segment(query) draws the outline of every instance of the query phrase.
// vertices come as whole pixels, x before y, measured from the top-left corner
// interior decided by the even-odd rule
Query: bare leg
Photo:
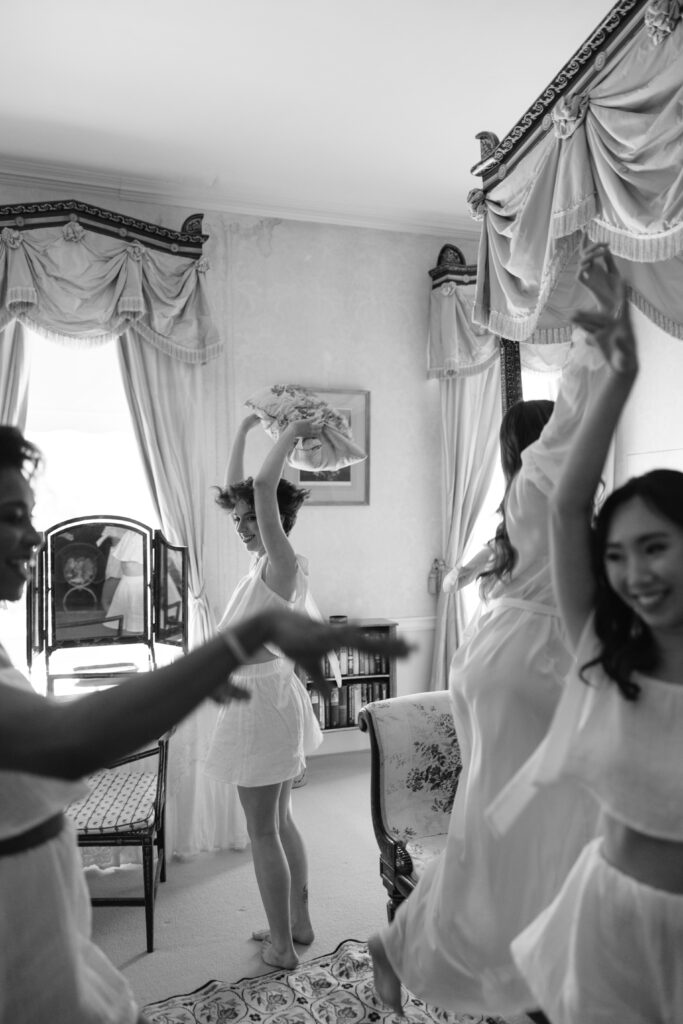
[[[401,996],[401,982],[394,970],[389,960],[379,935],[375,934],[368,941],[368,948],[372,959],[374,986],[377,994],[381,1000],[397,1014],[403,1016],[403,1010]]]
[[[309,913],[308,894],[308,864],[306,850],[303,839],[293,819],[291,811],[291,799],[292,779],[282,784],[279,806],[279,830],[281,840],[289,867],[291,879],[290,902],[290,910],[292,926],[292,934],[295,942],[308,945],[314,941],[314,933]]]
[[[308,897],[308,865],[306,851],[303,839],[293,819],[291,811],[291,799],[292,779],[282,784],[279,802],[279,831],[282,844],[289,867],[291,876],[290,909],[293,941],[298,944],[309,945],[314,941],[314,933],[309,914]],[[268,928],[252,932],[252,938],[259,942],[269,937]]]
[[[293,946],[290,911],[291,875],[279,833],[278,818],[278,807],[281,784],[258,787],[238,787],[238,793],[245,812],[257,883],[268,921],[270,936],[263,942],[261,954],[265,962],[272,966],[292,969],[298,965],[299,960]]]

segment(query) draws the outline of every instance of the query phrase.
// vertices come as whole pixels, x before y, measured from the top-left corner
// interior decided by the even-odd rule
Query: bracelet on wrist
[[[238,664],[245,664],[250,660],[250,656],[243,646],[235,633],[231,630],[227,629],[219,630],[222,640],[227,648],[235,658]]]

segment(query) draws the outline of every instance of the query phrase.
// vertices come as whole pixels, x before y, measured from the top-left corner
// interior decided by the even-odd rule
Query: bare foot
[[[293,929],[292,938],[295,943],[303,945],[309,945],[313,943],[315,937],[312,927],[307,929]],[[253,931],[251,935],[251,939],[258,942],[262,942],[267,939],[270,939],[270,931],[267,927],[262,929]]]
[[[275,967],[288,970],[294,970],[299,964],[299,959],[295,953],[285,955],[281,955],[276,952],[269,937],[264,939],[261,945],[261,957],[266,964]]]
[[[401,983],[392,966],[387,956],[382,942],[378,935],[372,935],[368,941],[368,948],[372,961],[374,986],[377,994],[384,1004],[391,1008],[397,1015],[404,1016],[401,997]]]

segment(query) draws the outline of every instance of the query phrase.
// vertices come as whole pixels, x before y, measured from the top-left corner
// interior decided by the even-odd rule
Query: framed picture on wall
[[[327,470],[316,472],[285,466],[284,476],[296,484],[310,490],[310,496],[307,500],[306,505],[369,505],[370,417],[370,391],[355,389],[341,390],[305,385],[308,389],[318,395],[339,412],[349,424],[353,441],[368,454],[365,460],[337,470]]]

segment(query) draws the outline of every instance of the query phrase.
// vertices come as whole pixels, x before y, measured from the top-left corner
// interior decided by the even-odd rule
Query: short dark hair
[[[285,478],[280,478],[277,486],[276,497],[285,535],[288,535],[295,524],[298,512],[301,507],[310,494],[309,490],[297,486]],[[216,488],[218,492],[216,499],[217,504],[227,511],[233,511],[236,505],[240,500],[244,501],[253,509],[255,505],[253,477],[249,477],[244,480],[231,483],[224,489]]]
[[[43,459],[42,453],[38,447],[26,439],[20,430],[15,426],[5,424],[0,426],[0,469],[11,468],[19,470],[30,482],[42,465]]]
[[[595,608],[595,632],[601,644],[601,652],[596,659],[582,666],[582,670],[594,664],[600,664],[617,685],[626,698],[633,700],[639,696],[640,686],[631,678],[634,671],[650,672],[656,667],[657,654],[654,639],[648,627],[633,610],[624,603],[609,584],[605,563],[605,554],[610,527],[616,511],[633,498],[639,498],[651,509],[683,531],[683,472],[667,469],[657,469],[630,479],[606,498],[594,520],[592,534],[592,552],[594,577],[596,581]]]

